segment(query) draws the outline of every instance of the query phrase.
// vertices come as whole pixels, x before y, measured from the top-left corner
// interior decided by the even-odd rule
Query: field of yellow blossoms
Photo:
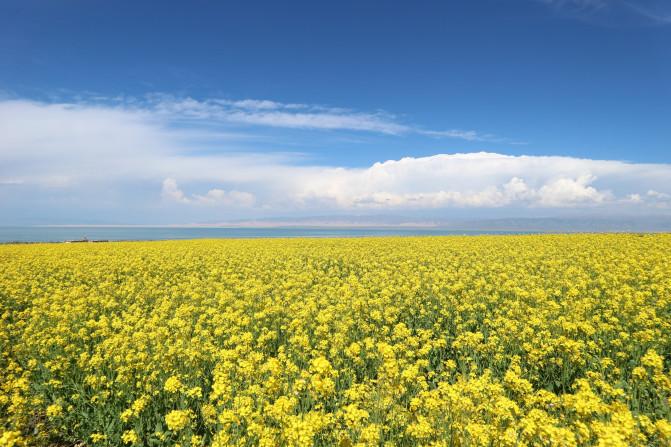
[[[263,240],[220,240],[13,245],[0,245],[0,446],[48,445],[63,446],[443,446],[582,446],[671,445],[671,235],[569,235]]]

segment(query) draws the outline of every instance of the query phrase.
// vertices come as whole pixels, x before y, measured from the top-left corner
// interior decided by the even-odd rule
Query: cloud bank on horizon
[[[487,142],[498,137],[472,131],[424,129],[403,123],[388,112],[371,113],[301,104],[287,104],[264,100],[215,100],[199,101],[159,95],[142,101],[115,100],[50,103],[14,99],[0,101],[0,197],[6,210],[0,224],[39,218],[57,220],[65,213],[77,222],[85,222],[100,209],[122,213],[115,222],[131,222],[156,216],[175,224],[203,220],[335,213],[398,212],[406,210],[430,210],[446,213],[456,209],[478,209],[494,217],[510,209],[539,214],[586,211],[671,214],[671,164],[637,163],[615,160],[597,160],[560,156],[508,155],[491,152],[454,153],[448,149],[431,156],[417,156],[381,161],[365,166],[338,166],[313,163],[302,153],[240,150],[239,140],[253,139],[256,128],[308,129],[327,132],[342,130],[387,134],[419,133],[429,138],[454,138]]]

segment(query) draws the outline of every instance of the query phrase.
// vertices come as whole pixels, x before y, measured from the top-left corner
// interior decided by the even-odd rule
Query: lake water
[[[214,238],[284,238],[307,237],[338,237],[444,235],[511,234],[518,234],[522,232],[492,231],[460,231],[433,229],[411,228],[313,228],[233,228],[191,227],[47,227],[31,226],[29,227],[0,227],[0,242],[56,242],[70,240],[78,240],[86,238],[90,240],[164,240]]]

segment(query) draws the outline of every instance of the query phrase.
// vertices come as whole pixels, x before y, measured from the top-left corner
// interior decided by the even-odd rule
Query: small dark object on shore
[[[90,240],[86,237],[82,238],[84,239],[74,240],[66,240],[62,242],[67,243],[93,243],[104,242],[108,242],[110,241],[105,239],[97,240]]]

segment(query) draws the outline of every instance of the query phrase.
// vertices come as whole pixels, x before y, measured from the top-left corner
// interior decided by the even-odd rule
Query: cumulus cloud
[[[167,200],[176,202],[181,203],[188,203],[191,201],[183,192],[179,187],[175,179],[171,178],[167,178],[163,180],[162,189],[162,197]]]
[[[631,193],[633,194],[627,194],[623,200],[623,202],[627,203],[638,204],[643,202],[643,200],[640,194],[636,193]]]
[[[58,197],[65,206],[87,207],[104,199],[121,205],[127,200],[143,200],[138,206],[159,206],[172,209],[175,216],[196,211],[203,217],[210,210],[234,210],[244,217],[259,213],[288,216],[292,213],[321,213],[345,210],[490,209],[494,212],[503,208],[538,210],[550,209],[569,210],[584,209],[669,211],[671,207],[671,164],[641,164],[612,160],[596,160],[556,156],[514,156],[488,152],[439,154],[426,157],[409,157],[356,167],[318,165],[283,154],[242,152],[231,149],[231,140],[218,140],[218,151],[198,151],[201,139],[194,139],[161,118],[162,114],[142,110],[94,105],[47,104],[25,101],[0,101],[0,185],[0,205],[7,211],[7,204],[13,196],[18,204]],[[277,104],[250,104],[243,107],[265,110],[285,107]]]
[[[577,204],[590,203],[601,203],[612,197],[609,191],[600,191],[589,185],[597,178],[589,174],[584,174],[576,178],[560,178],[543,185],[538,192],[540,205],[551,206],[569,206]]]
[[[376,163],[369,167],[353,168],[318,166],[298,166],[284,163],[267,165],[249,164],[235,172],[220,170],[221,176],[245,185],[257,192],[255,199],[266,206],[276,205],[279,209],[357,209],[432,209],[456,207],[465,208],[500,208],[508,206],[534,208],[557,208],[614,207],[623,202],[643,204],[658,200],[663,194],[651,190],[643,197],[640,193],[624,191],[620,184],[655,184],[661,186],[665,175],[671,175],[671,165],[643,165],[614,161],[538,156],[509,156],[500,154],[480,152],[463,154],[443,154],[427,157],[412,157]],[[188,171],[181,172],[185,181],[201,181],[210,175],[203,169],[200,176],[193,177]],[[632,196],[639,197],[638,201],[631,200]]]
[[[391,207],[402,208],[480,207],[496,208],[510,205],[536,207],[562,207],[598,205],[606,202],[614,196],[609,190],[600,190],[590,184],[598,179],[591,171],[608,171],[612,162],[604,162],[563,157],[516,157],[490,153],[471,153],[467,154],[442,154],[430,157],[415,158],[411,157],[374,164],[369,168],[357,170],[336,169],[326,170],[318,177],[306,179],[296,195],[302,202],[329,202],[343,208]]]
[[[232,190],[228,191],[216,188],[211,189],[204,194],[195,194],[188,196],[180,189],[175,179],[171,178],[165,178],[162,184],[162,197],[168,201],[185,204],[208,205],[222,205],[240,207],[249,207],[253,205],[255,201],[254,195],[248,192]]]
[[[658,200],[667,200],[671,199],[671,195],[653,190],[649,190],[647,193],[647,196]]]
[[[251,193],[243,191],[238,191],[234,190],[228,191],[216,188],[209,190],[205,195],[194,195],[196,202],[199,203],[209,205],[217,205],[221,204],[229,206],[250,207],[254,205],[255,201],[255,196]]]
[[[653,206],[659,209],[664,209],[671,208],[671,194],[661,192],[653,190],[649,190],[646,194],[646,198],[648,203]]]

